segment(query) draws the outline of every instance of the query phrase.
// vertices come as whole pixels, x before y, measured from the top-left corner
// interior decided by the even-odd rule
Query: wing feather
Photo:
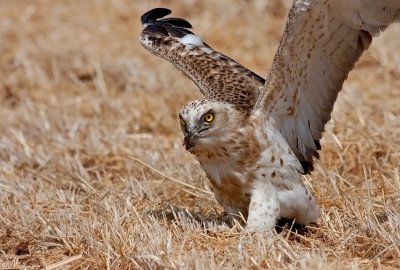
[[[264,110],[273,120],[303,165],[305,172],[312,170],[313,162],[313,157],[318,157],[319,143],[325,124],[330,118],[334,103],[345,79],[363,52],[369,47],[373,36],[377,36],[391,24],[400,20],[400,0],[394,0],[295,0],[290,12],[286,28],[266,82],[264,91],[257,103],[256,109]]]
[[[154,54],[165,59],[173,64],[197,84],[201,91],[207,99],[227,102],[249,111],[253,109],[264,85],[265,80],[256,74],[241,65],[232,59],[216,51],[202,41],[200,37],[188,30],[192,26],[186,21],[179,18],[171,18],[159,19],[171,13],[168,9],[158,8],[145,13],[141,19],[144,28],[140,36],[140,42],[145,48]]]

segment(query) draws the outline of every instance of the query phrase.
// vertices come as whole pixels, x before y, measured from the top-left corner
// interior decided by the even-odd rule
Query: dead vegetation
[[[180,106],[200,95],[193,84],[167,63],[151,55],[139,46],[137,37],[141,29],[139,17],[144,12],[156,6],[170,7],[175,15],[187,18],[208,43],[265,76],[280,37],[289,5],[288,1],[196,1],[159,1],[95,0],[81,1],[20,0],[0,2],[0,269],[106,269],[203,268],[342,269],[398,268],[400,264],[400,109],[398,96],[400,89],[400,61],[399,26],[393,27],[374,43],[345,84],[322,142],[321,160],[317,162],[316,171],[306,179],[314,188],[323,211],[318,223],[297,233],[286,230],[274,236],[262,237],[248,233],[238,224],[228,225],[208,186],[208,181],[193,157],[184,150],[177,115]]]

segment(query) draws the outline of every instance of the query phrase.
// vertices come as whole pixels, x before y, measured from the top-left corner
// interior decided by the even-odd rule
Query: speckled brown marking
[[[303,168],[307,173],[307,168],[312,169],[313,157],[318,154],[316,145],[305,145],[321,138],[314,138],[310,127],[310,132],[301,134],[296,133],[300,128],[284,126],[288,123],[306,123],[309,119],[313,128],[322,133],[325,124],[330,118],[330,113],[337,96],[348,73],[353,67],[363,50],[367,49],[372,40],[371,34],[364,30],[360,30],[357,38],[346,20],[340,20],[341,16],[348,16],[341,14],[336,17],[335,11],[331,10],[332,2],[319,2],[295,1],[289,15],[283,35],[273,62],[271,70],[268,75],[265,90],[257,104],[262,109],[278,120],[277,124],[280,129],[288,130],[283,135],[293,149],[295,154],[305,167]],[[328,65],[334,65],[336,70],[328,72],[323,66],[314,65],[317,59],[324,59]],[[324,76],[323,85],[315,85],[315,77]],[[309,106],[313,103],[320,103],[305,113],[298,112]],[[385,18],[389,23],[399,18],[399,15],[394,15],[395,18]],[[297,140],[293,139],[293,135],[299,138],[301,147],[296,147]],[[339,62],[333,62],[328,59],[343,59]],[[350,44],[354,39],[357,44]],[[317,99],[316,96],[321,96],[322,100]],[[334,25],[335,28],[328,28]]]
[[[164,31],[154,31],[154,26],[148,27],[143,30],[140,37],[141,44],[152,53],[169,61],[182,71],[197,84],[201,91],[207,99],[227,102],[247,111],[252,110],[265,83],[264,79],[223,54],[215,51],[210,47],[204,44],[189,49],[185,44],[180,43],[179,39],[187,33],[176,27],[167,23],[163,24],[158,23],[158,27],[164,29]],[[206,52],[211,50],[211,53]]]
[[[293,106],[289,106],[287,109],[287,112],[288,116],[293,116],[295,112],[295,108]]]
[[[195,146],[193,152],[201,162],[213,163],[210,170],[216,178],[206,171],[208,177],[213,185],[217,200],[229,209],[234,208],[247,214],[250,197],[250,190],[253,181],[264,180],[271,181],[276,189],[288,189],[293,187],[284,182],[292,178],[284,174],[286,170],[298,172],[297,164],[292,163],[292,159],[280,158],[280,168],[270,174],[273,179],[265,179],[265,175],[271,173],[266,166],[257,164],[260,160],[268,162],[268,157],[261,156],[261,149],[268,149],[276,137],[269,139],[266,132],[260,135],[255,133],[270,120],[289,145],[287,153],[296,155],[306,173],[313,169],[313,157],[318,157],[319,143],[325,124],[329,119],[333,104],[349,72],[363,52],[370,45],[372,38],[394,21],[400,20],[399,9],[390,19],[384,10],[376,9],[381,14],[370,20],[374,13],[360,11],[334,9],[335,1],[309,1],[295,0],[291,9],[285,30],[266,81],[228,57],[215,51],[196,36],[192,44],[180,39],[191,33],[188,29],[191,25],[175,18],[175,23],[154,17],[166,12],[149,11],[141,19],[145,27],[140,36],[140,42],[147,50],[169,61],[195,82],[206,97],[197,104],[193,103],[183,110],[183,114],[189,113],[190,109],[200,114],[202,108],[196,106],[215,101],[225,104],[232,104],[239,118],[238,122],[230,122],[231,130],[223,130],[227,137],[212,146]],[[285,156],[286,144],[276,143],[273,147],[280,150],[274,154]],[[256,179],[262,169],[269,171],[261,174],[263,179]],[[367,21],[380,21],[381,24],[374,25]],[[275,163],[275,156],[271,155],[271,163]],[[215,166],[220,164],[224,166],[222,170]],[[253,119],[256,114],[265,116]],[[310,201],[314,199],[305,191]],[[355,11],[357,18],[347,16],[352,16]],[[251,204],[251,208],[261,206]],[[359,28],[353,26],[359,22]],[[308,129],[301,128],[308,124]]]

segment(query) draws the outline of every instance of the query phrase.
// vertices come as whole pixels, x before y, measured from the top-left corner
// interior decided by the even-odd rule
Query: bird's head
[[[198,149],[203,147],[208,148],[215,146],[219,143],[230,137],[233,131],[242,124],[243,114],[239,111],[231,104],[218,101],[214,101],[205,99],[199,99],[186,104],[181,110],[179,114],[180,122],[184,137],[184,145],[188,151],[193,153],[196,148]]]

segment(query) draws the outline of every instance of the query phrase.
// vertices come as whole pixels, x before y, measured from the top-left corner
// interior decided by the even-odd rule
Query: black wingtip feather
[[[171,10],[166,8],[155,8],[145,13],[141,16],[141,23],[144,24],[152,23],[153,22],[160,18],[162,18],[170,14],[171,12]]]
[[[159,21],[170,24],[178,27],[185,28],[192,28],[192,26],[189,22],[184,19],[178,18],[166,18]]]
[[[185,28],[192,28],[192,26],[189,22],[184,19],[180,18],[168,18],[160,19],[170,14],[171,10],[164,8],[155,8],[145,13],[141,16],[141,21],[143,25],[166,25],[174,27]]]
[[[307,175],[305,174],[310,174],[314,169],[314,165],[312,161],[311,162],[309,161],[300,161],[301,165],[303,169],[303,173],[301,174]]]
[[[313,151],[308,160],[300,160],[301,165],[303,169],[303,174],[310,174],[314,169],[314,162],[313,160],[314,158],[319,159],[320,157],[318,151]],[[316,144],[317,150],[321,150],[321,146],[319,140],[314,140],[315,144]]]
[[[316,146],[317,150],[321,150],[321,145],[319,140],[314,140],[314,142]]]
[[[141,21],[145,28],[142,33],[148,33],[158,34],[180,38],[188,34],[194,34],[190,31],[186,29],[192,28],[192,26],[188,21],[180,18],[168,18],[160,19],[171,13],[171,10],[164,8],[156,8],[144,13],[141,17]]]

